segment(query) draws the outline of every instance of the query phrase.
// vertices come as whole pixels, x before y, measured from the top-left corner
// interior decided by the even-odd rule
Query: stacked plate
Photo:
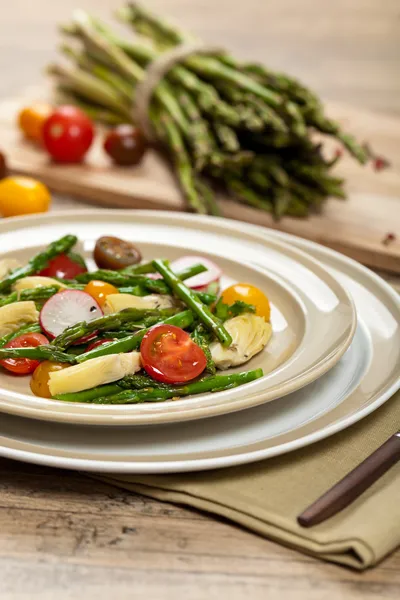
[[[0,225],[0,253],[27,260],[39,248],[66,233],[75,233],[82,241],[84,254],[89,258],[99,235],[113,235],[135,241],[146,258],[162,256],[172,260],[187,254],[205,256],[218,263],[224,271],[223,287],[237,281],[253,284],[266,292],[272,304],[271,321],[274,333],[269,345],[246,365],[248,369],[263,367],[265,375],[261,379],[235,389],[160,403],[118,406],[73,404],[38,398],[30,394],[26,381],[0,374],[0,452],[2,456],[58,467],[122,473],[160,473],[202,470],[247,463],[287,452],[322,439],[351,425],[376,409],[400,388],[400,301],[398,295],[381,279],[357,263],[319,245],[288,235],[228,220],[152,211],[86,211],[75,215],[69,212],[3,221]]]

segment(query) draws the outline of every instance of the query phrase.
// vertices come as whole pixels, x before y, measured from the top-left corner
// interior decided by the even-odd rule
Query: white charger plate
[[[145,259],[162,257],[173,260],[185,254],[206,256],[220,265],[225,275],[225,286],[236,280],[252,284],[266,292],[271,302],[272,339],[265,349],[250,361],[231,372],[263,367],[265,376],[242,387],[210,394],[201,394],[175,401],[117,406],[73,403],[38,398],[31,393],[28,379],[0,372],[0,412],[57,422],[105,425],[135,425],[179,422],[230,413],[279,398],[308,384],[330,369],[339,360],[350,344],[356,328],[356,312],[351,298],[341,285],[319,263],[300,251],[251,231],[239,232],[223,219],[203,219],[179,213],[115,211],[84,211],[76,215],[69,212],[0,221],[0,252],[25,262],[47,243],[66,233],[75,233],[82,242],[82,251],[86,258],[91,258],[95,240],[102,235],[114,235],[136,241]]]
[[[243,225],[249,232],[260,233],[269,239],[280,239],[297,246],[325,264],[332,274],[346,286],[352,295],[358,312],[358,326],[353,342],[341,360],[326,374],[312,384],[275,402],[223,416],[180,424],[146,427],[106,428],[45,423],[3,414],[0,424],[0,456],[56,467],[114,473],[163,473],[192,471],[232,466],[252,462],[285,453],[305,446],[325,438],[355,423],[375,410],[391,397],[400,387],[400,301],[398,296],[386,282],[359,264],[331,250],[298,238]]]

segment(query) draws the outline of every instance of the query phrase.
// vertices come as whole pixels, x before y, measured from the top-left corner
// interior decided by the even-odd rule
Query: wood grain
[[[212,600],[216,599],[245,600],[378,600],[397,598],[400,587],[400,556],[398,552],[372,571],[361,574],[320,562],[241,530],[220,520],[118,490],[82,475],[0,460],[0,599],[5,600],[75,600],[79,598],[98,600],[144,598],[151,600]],[[227,45],[244,58],[256,58],[297,75],[328,99],[400,116],[400,9],[398,0],[338,0],[328,3],[315,0],[190,0],[145,0],[148,5],[169,14],[210,41]],[[114,0],[34,0],[14,0],[2,3],[0,26],[0,98],[16,94],[39,79],[42,67],[52,58],[57,41],[56,23],[66,19],[78,4],[105,17],[118,3]],[[78,210],[83,204],[68,198],[55,198],[55,206]]]
[[[45,600],[87,598],[148,598],[152,600],[182,598],[191,600],[228,598],[260,600],[264,598],[293,600],[352,599],[373,600],[394,599],[400,583],[400,554],[390,557],[382,566],[362,575],[324,563],[274,544],[217,519],[210,520],[207,516],[122,491],[80,475],[0,460],[0,588],[1,598],[23,599],[37,597]]]

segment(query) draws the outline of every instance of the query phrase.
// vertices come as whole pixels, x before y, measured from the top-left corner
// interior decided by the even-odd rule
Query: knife
[[[353,470],[331,488],[300,514],[297,518],[298,523],[303,527],[312,527],[330,518],[348,506],[355,500],[377,480],[400,460],[400,430],[391,437]]]

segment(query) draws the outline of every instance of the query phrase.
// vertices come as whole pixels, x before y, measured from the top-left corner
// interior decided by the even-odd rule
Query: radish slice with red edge
[[[207,270],[186,280],[185,281],[185,285],[198,291],[202,291],[209,286],[209,284],[219,281],[222,275],[221,269],[213,262],[205,257],[197,256],[184,256],[174,261],[170,264],[170,268],[177,274],[182,271],[197,264],[202,264]]]
[[[64,290],[57,293],[48,300],[44,305],[39,316],[40,325],[47,335],[54,339],[68,327],[82,321],[89,322],[102,316],[103,312],[94,298],[85,292],[77,290]]]

